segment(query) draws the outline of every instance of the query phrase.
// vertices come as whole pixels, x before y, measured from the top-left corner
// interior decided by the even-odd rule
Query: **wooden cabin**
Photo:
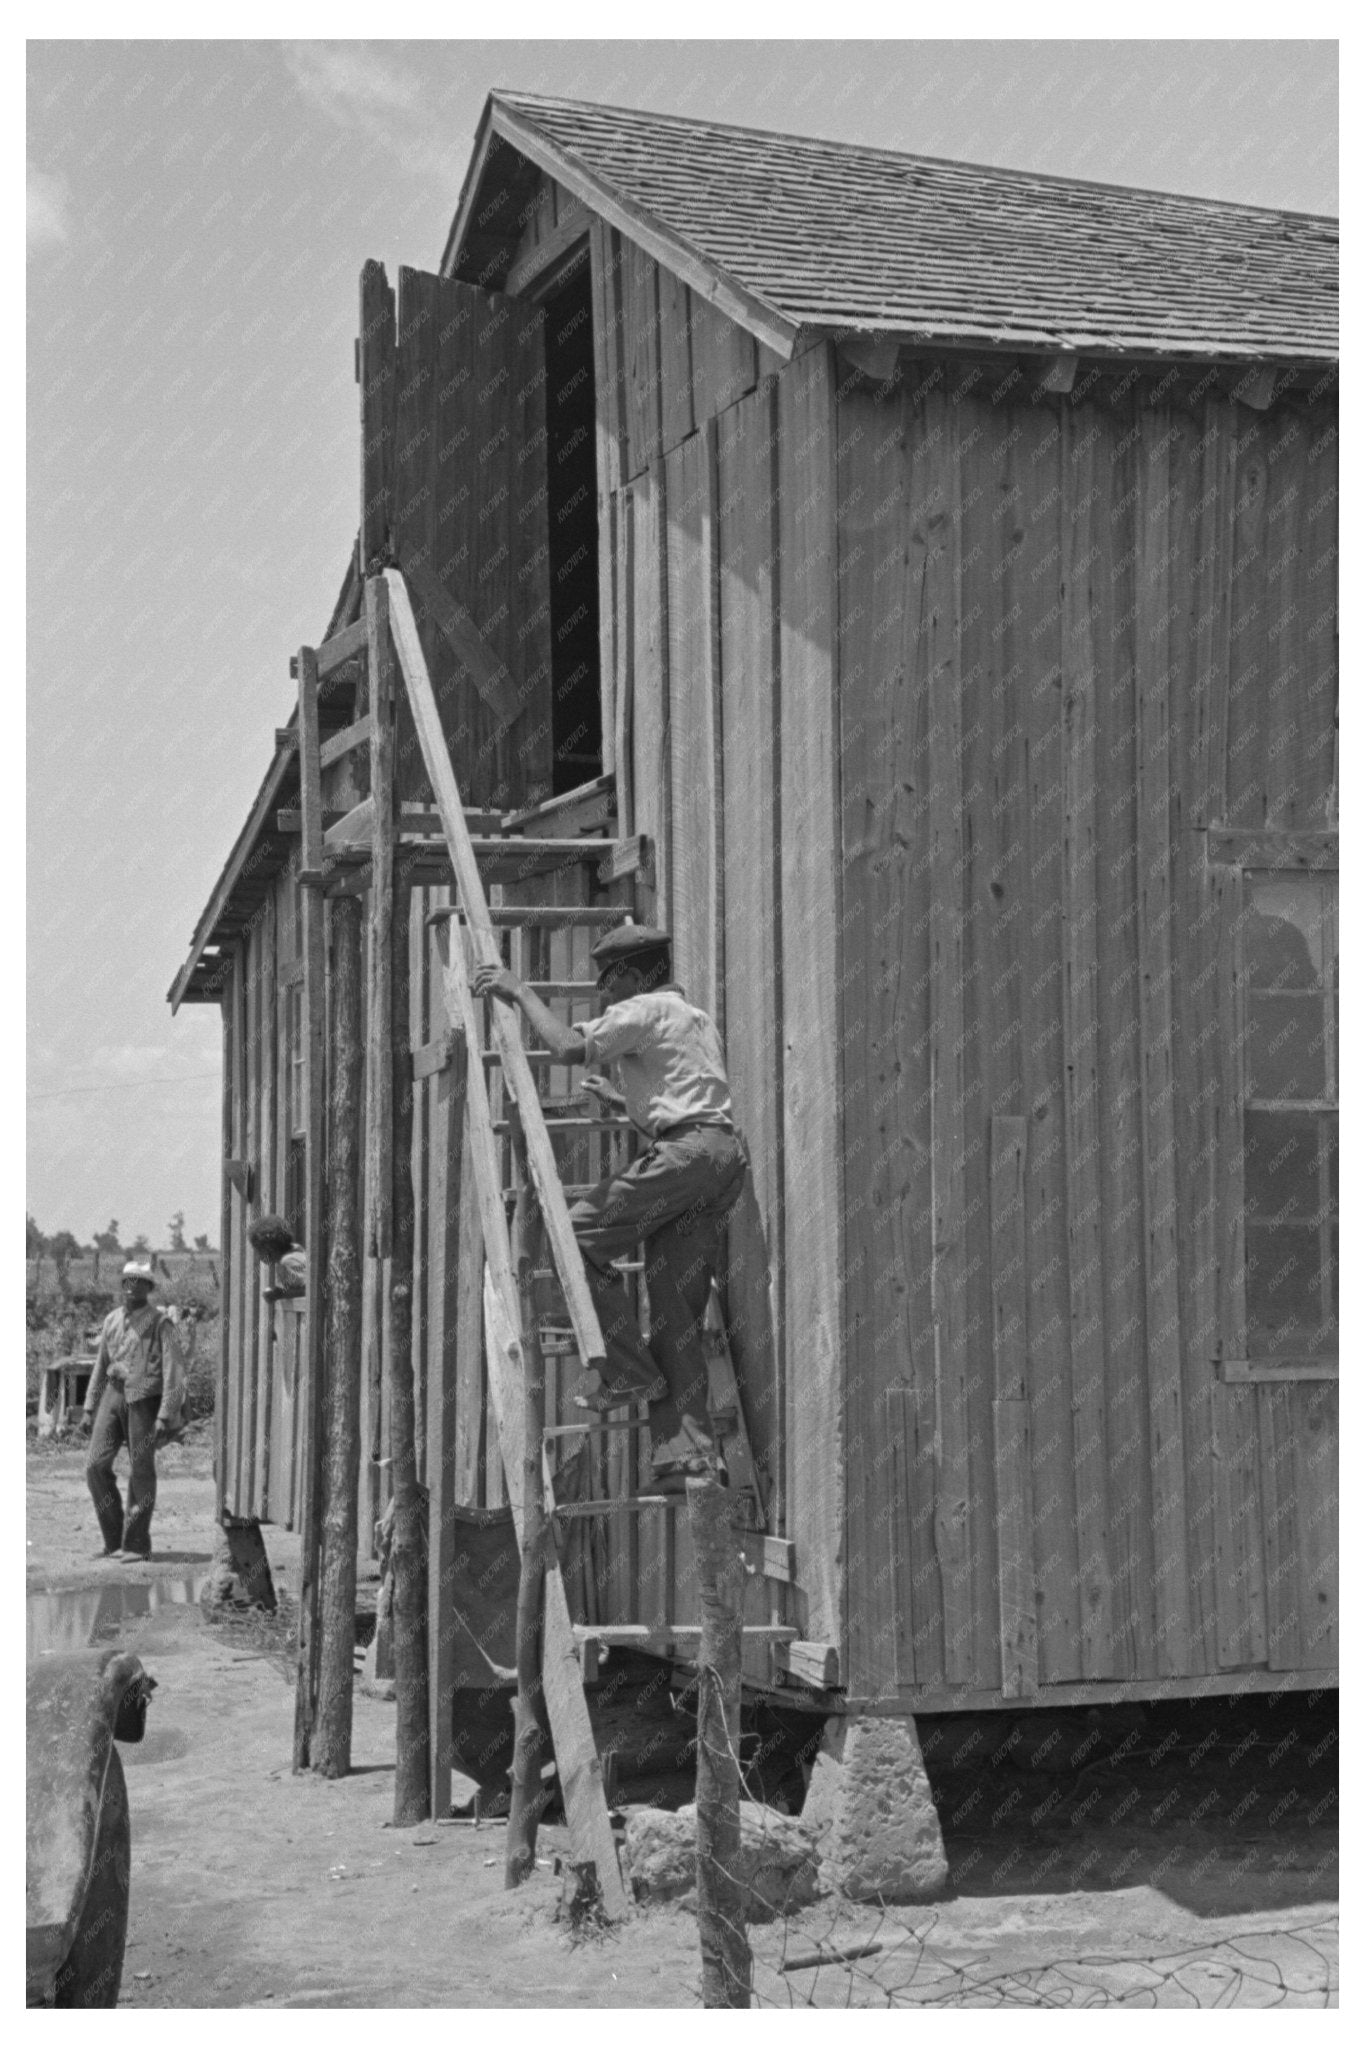
[[[820,1650],[829,1703],[898,1712],[1333,1684],[1336,1661],[1336,982],[1336,222],[499,91],[489,99],[439,273],[366,271],[358,352],[365,479],[358,550],[322,641],[343,684],[367,567],[397,561],[410,584],[464,802],[491,834],[605,833],[614,852],[534,885],[566,904],[618,903],[674,932],[678,979],[719,1021],[754,1175],[730,1228],[723,1303],[763,1504],[751,1605]],[[298,1320],[264,1305],[243,1232],[266,1209],[300,1216],[309,1133],[300,1007],[298,757],[290,723],[170,996],[222,1005],[225,1304],[218,1475],[222,1512],[289,1525],[299,1496]],[[433,909],[449,901],[439,862],[412,869],[416,1375],[433,1518],[498,1507],[504,1481],[487,1411],[476,1238],[441,1076],[445,1026]],[[670,1626],[692,1613],[686,1546],[648,1519],[594,1538],[582,1588],[592,1619]],[[366,1262],[363,1530],[384,1502],[386,1416],[381,1269]],[[522,962],[548,980],[582,978],[591,931],[568,926],[531,940]],[[336,741],[324,801],[340,814],[365,796],[364,767]],[[400,707],[401,795],[416,807],[431,796]],[[343,688],[323,701],[323,753],[356,713]]]

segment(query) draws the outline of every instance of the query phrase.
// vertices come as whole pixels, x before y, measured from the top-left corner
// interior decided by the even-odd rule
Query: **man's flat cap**
[[[590,957],[601,969],[623,961],[637,954],[671,947],[671,939],[667,933],[657,928],[632,923],[614,927],[605,933],[591,949]]]

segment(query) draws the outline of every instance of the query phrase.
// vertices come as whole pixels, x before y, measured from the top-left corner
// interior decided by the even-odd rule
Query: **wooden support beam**
[[[698,1657],[696,1816],[697,1820],[697,1915],[702,1961],[703,2006],[707,2008],[749,2008],[752,1988],[752,1957],[746,1929],[745,1888],[741,1874],[740,1780],[741,1626],[745,1566],[731,1521],[729,1491],[711,1483],[688,1483],[688,1519],[696,1555],[702,1618]]]
[[[1052,394],[1068,395],[1073,388],[1078,369],[1079,357],[1075,351],[1063,351],[1045,361],[1041,368],[1038,382],[1041,390]]]
[[[1275,392],[1277,373],[1275,366],[1263,364],[1256,366],[1245,374],[1233,387],[1232,395],[1235,400],[1253,410],[1260,412],[1266,411],[1272,402]]]
[[[317,1717],[310,1755],[312,1768],[327,1778],[347,1775],[351,1766],[361,1393],[360,1310],[361,1249],[358,1204],[363,1071],[361,907],[357,901],[341,900],[330,911],[330,1048],[332,1068],[328,1092],[327,1278],[325,1295],[310,1295],[313,1321],[326,1321],[328,1382],[320,1432],[325,1442],[320,1585]]]
[[[326,905],[316,889],[303,894],[305,1072],[307,1096],[305,1226],[308,1313],[305,1324],[305,1368],[302,1395],[299,1525],[301,1534],[298,1654],[293,1763],[296,1771],[309,1767],[315,1722],[318,1678],[319,1550],[317,1521],[321,1500],[322,1407],[324,1394],[324,1324],[321,1312],[325,1271],[324,1140],[326,1090],[325,933]],[[316,663],[313,649],[303,647],[298,655],[300,780],[303,815],[302,867],[318,873],[323,858]]]
[[[822,1690],[838,1689],[839,1683],[839,1652],[836,1644],[804,1640],[775,1644],[773,1654],[776,1673],[796,1683]]]
[[[427,1638],[432,1819],[446,1818],[450,1807],[455,1676],[455,1635],[451,1624],[457,1531],[458,1329],[458,1277],[466,1248],[462,1242],[465,1074],[465,1040],[449,1030],[441,1043],[449,1047],[450,1058],[438,1072],[436,1128],[430,1196],[434,1274],[433,1301],[438,1304],[446,1343],[435,1353],[428,1388],[426,1423],[426,1478],[428,1497]]]
[[[895,338],[869,334],[847,336],[837,344],[837,354],[851,368],[879,383],[889,382],[895,375],[899,364],[900,344]]]
[[[502,288],[508,296],[517,297],[553,281],[587,254],[590,217],[582,203],[575,200],[562,220],[533,248],[512,264]]]
[[[360,811],[368,807],[372,864],[370,896],[369,1071],[366,1177],[370,1191],[368,1252],[371,1257],[388,1258],[392,1248],[394,1149],[393,1118],[394,1016],[393,993],[394,789],[395,744],[387,587],[381,577],[369,577],[365,585],[365,617],[369,655],[370,797]],[[408,1018],[402,1017],[402,1035],[406,1047]]]
[[[396,1827],[411,1826],[430,1814],[429,1707],[427,1641],[427,1532],[424,1496],[418,1484],[416,1453],[417,1408],[413,1313],[416,1207],[413,1174],[413,1088],[407,1071],[410,1006],[410,890],[400,884],[393,902],[389,1092],[392,1119],[390,1145],[392,1204],[384,1367],[388,1384],[394,1507],[392,1552],[394,1669],[397,1718],[393,1820]]]

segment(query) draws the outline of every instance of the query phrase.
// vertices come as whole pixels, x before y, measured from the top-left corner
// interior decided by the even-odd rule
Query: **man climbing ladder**
[[[739,1198],[748,1164],[746,1148],[734,1125],[729,1086],[715,1025],[671,979],[671,941],[666,933],[648,926],[624,925],[612,929],[592,950],[605,1012],[592,1022],[567,1025],[506,968],[483,966],[474,977],[474,993],[517,1005],[552,1058],[565,1064],[610,1064],[621,1087],[590,1075],[584,1087],[614,1108],[621,1108],[650,1142],[637,1159],[581,1196],[569,1211],[606,1344],[606,1369],[586,1375],[575,1395],[577,1403],[603,1412],[638,1398],[649,1402],[654,1492],[683,1491],[688,1477],[727,1478],[707,1407],[708,1379],[703,1321],[718,1256],[720,1221]],[[651,1329],[647,1346],[636,1321],[616,1260],[643,1240]]]

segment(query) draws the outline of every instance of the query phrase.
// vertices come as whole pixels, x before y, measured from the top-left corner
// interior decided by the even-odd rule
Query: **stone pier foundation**
[[[948,1868],[940,1826],[912,1717],[838,1717],[827,1724],[800,1818],[816,1838],[824,1877],[838,1891],[852,1900],[880,1899],[887,1903],[913,1903],[938,1896],[947,1884]]]

